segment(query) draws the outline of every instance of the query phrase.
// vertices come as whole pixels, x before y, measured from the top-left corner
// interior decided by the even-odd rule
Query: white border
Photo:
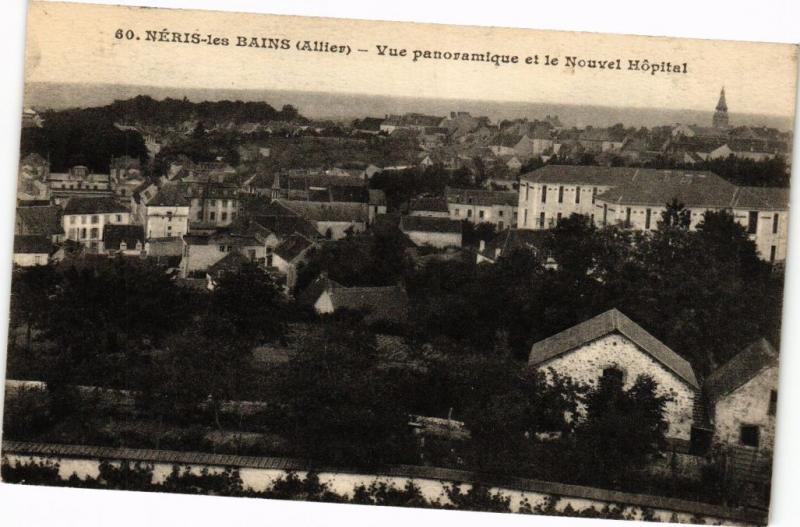
[[[346,0],[331,1],[185,0],[106,0],[116,4],[318,16],[587,31],[703,38],[800,43],[800,3],[795,0],[733,0],[723,1],[671,0],[667,2],[644,2],[640,0],[593,0],[454,2],[450,5],[426,0],[385,2]],[[459,523],[471,527],[490,521],[497,525],[615,525],[608,521],[368,507],[241,499],[0,485],[0,525],[18,526],[61,525],[89,526],[198,525],[216,526],[284,524],[293,525],[394,525]],[[796,525],[800,509],[795,474],[800,474],[800,456],[795,442],[800,438],[800,425],[793,408],[800,400],[800,385],[791,381],[800,375],[800,325],[789,322],[800,320],[800,242],[794,239],[800,237],[800,189],[796,183],[792,190],[791,238],[789,250],[782,349],[776,468],[771,525]],[[0,34],[4,68],[0,114],[0,221],[0,263],[0,289],[0,374],[4,373],[8,307],[15,187],[18,158],[26,2],[9,0],[0,5]],[[792,166],[797,166],[800,160],[796,154]],[[626,525],[648,525],[634,521]]]

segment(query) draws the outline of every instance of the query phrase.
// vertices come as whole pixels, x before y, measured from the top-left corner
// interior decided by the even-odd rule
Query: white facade
[[[520,184],[516,227],[522,229],[545,229],[554,227],[561,218],[566,218],[573,214],[582,214],[592,218],[596,211],[596,196],[609,189],[609,186],[570,184],[561,184],[530,182],[523,179]]]
[[[146,238],[172,238],[181,237],[189,232],[189,206],[146,206],[145,233]]]
[[[104,225],[126,225],[131,224],[131,212],[123,211],[116,212],[103,214],[65,214],[62,218],[63,227],[65,234],[65,238],[71,240],[79,242],[88,248],[94,250],[99,250],[102,245]]]

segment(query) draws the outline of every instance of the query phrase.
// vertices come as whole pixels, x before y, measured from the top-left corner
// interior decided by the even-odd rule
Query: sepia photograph
[[[797,70],[796,45],[113,6],[36,1],[29,3],[14,216],[1,455],[2,483],[547,516],[711,525],[759,526],[769,523],[776,427],[787,258]]]

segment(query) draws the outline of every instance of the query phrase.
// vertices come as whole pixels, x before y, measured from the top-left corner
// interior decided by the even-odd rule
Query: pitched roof
[[[386,200],[386,196],[384,191],[379,189],[369,189],[369,204],[372,205],[384,206],[387,204]]]
[[[144,244],[144,228],[140,225],[126,225],[108,224],[103,229],[103,242],[106,250],[119,250],[121,242],[125,242],[128,249],[134,249],[137,242]]]
[[[403,216],[400,221],[400,230],[406,232],[426,232],[453,233],[462,234],[462,225],[460,221],[441,217],[411,216]]]
[[[87,214],[100,214],[113,213],[130,212],[127,208],[117,202],[115,198],[109,197],[98,197],[94,198],[86,197],[72,197],[67,203],[64,212],[65,215]]]
[[[514,191],[498,191],[479,189],[466,189],[451,187],[446,187],[445,192],[446,198],[448,202],[479,205],[484,206],[500,205],[507,206],[518,206],[518,193]]]
[[[739,187],[739,191],[736,195],[732,206],[735,208],[740,208],[766,210],[786,210],[789,206],[789,198],[790,192],[789,188],[773,187]]]
[[[363,203],[336,202],[320,204],[297,200],[279,200],[280,204],[293,211],[300,216],[310,221],[319,222],[366,222],[368,213]]]
[[[327,277],[327,273],[322,273],[297,295],[297,302],[302,305],[313,305],[325,291],[329,291],[335,288],[342,287],[339,283]]]
[[[61,218],[62,214],[62,210],[59,206],[53,205],[51,206],[33,206],[29,207],[19,206],[16,210],[16,232],[19,234],[34,235],[46,235],[50,236],[64,233]]]
[[[224,272],[237,272],[246,264],[250,263],[249,259],[238,251],[231,251],[222,258],[207,269],[207,274],[212,275],[218,275]]]
[[[711,401],[715,401],[735,390],[747,382],[764,369],[771,366],[778,366],[778,355],[774,348],[765,339],[761,338],[748,346],[736,355],[732,359],[709,375],[705,381],[704,386],[707,395]]]
[[[414,198],[409,201],[409,212],[415,211],[438,212],[449,213],[446,199],[442,197],[417,197],[419,198]]]
[[[731,207],[739,190],[736,186],[711,172],[705,171],[694,172],[686,171],[639,169],[625,182],[596,196],[598,200],[629,205],[646,205],[661,206],[676,199],[687,207],[700,207],[723,208]]]
[[[389,286],[387,287],[335,287],[329,291],[334,310],[343,309],[368,311],[367,320],[404,321],[408,314],[408,297],[401,286]]]
[[[166,184],[160,188],[152,199],[147,202],[147,206],[150,207],[156,206],[183,207],[189,206],[189,200],[187,199],[185,189],[176,184]]]
[[[294,233],[289,236],[282,242],[274,248],[274,253],[287,262],[291,262],[304,251],[313,245],[313,241],[302,235],[297,233]]]
[[[15,235],[14,237],[13,250],[14,254],[51,254],[54,245],[51,242],[46,236],[38,235]]]
[[[620,333],[634,343],[681,379],[695,388],[700,388],[690,363],[681,357],[622,313],[616,309],[612,309],[536,343],[532,347],[529,357],[529,366],[539,366],[556,357],[569,352],[587,343],[614,332]]]

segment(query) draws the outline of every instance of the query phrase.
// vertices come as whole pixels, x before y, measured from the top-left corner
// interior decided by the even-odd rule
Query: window
[[[219,248],[219,252],[225,252],[225,245],[219,245],[218,250]]]
[[[216,219],[216,213],[212,211],[212,212],[209,213],[209,218],[211,221],[215,221]]]
[[[631,208],[627,206],[626,211],[625,227],[628,228],[631,226]]]
[[[579,186],[575,188],[575,202],[576,204],[580,204],[580,199],[581,189]]]
[[[91,234],[91,239],[96,239],[99,237],[98,234],[98,228],[91,228],[90,236]]]
[[[77,218],[74,216],[70,216],[70,224],[74,225],[76,222]]]
[[[615,366],[610,366],[603,369],[602,374],[603,380],[610,381],[620,384],[624,384],[624,372],[619,368]]]
[[[772,234],[777,234],[778,230],[779,222],[779,216],[776,212],[773,217],[772,230]]]
[[[757,232],[758,216],[758,211],[750,211],[748,215],[748,234],[754,234]]]
[[[776,416],[777,404],[777,390],[771,390],[768,411],[768,415],[772,416]]]
[[[741,425],[740,430],[740,444],[745,446],[754,447],[758,448],[759,444],[759,427],[754,425]]]
[[[81,222],[82,224],[86,224],[87,222],[87,216],[81,216]]]
[[[501,221],[499,221],[498,224],[498,231],[502,231],[504,227],[504,223]]]
[[[479,210],[479,217],[480,219],[484,219],[484,210]]]
[[[116,217],[116,221],[118,222],[122,222],[122,216],[121,214],[117,214]]]
[[[221,215],[221,219],[222,221],[226,221],[227,219],[227,212],[222,212]]]
[[[96,224],[99,223],[99,216],[95,215],[92,215],[91,218],[91,222],[92,224]]]
[[[501,217],[503,217],[504,214],[502,210],[499,210],[498,212],[498,216]]]
[[[210,206],[216,206],[216,200],[212,199],[211,201],[210,199]]]
[[[645,226],[645,230],[649,230],[651,225],[651,215],[652,211],[649,207],[646,211]]]
[[[542,192],[541,201],[542,203],[546,203],[547,191],[547,187],[548,186],[544,185],[542,187]]]
[[[774,245],[772,245],[770,249],[770,263],[772,263],[775,261],[776,257],[776,246]]]
[[[473,210],[469,209],[467,211],[467,217],[472,217],[472,211]]]
[[[607,225],[607,217],[608,209],[607,204],[604,204],[603,207],[603,215],[602,224],[603,226]]]
[[[273,265],[273,256],[272,252],[268,252],[266,256],[266,263],[267,267],[272,267]]]
[[[527,226],[528,214],[528,210],[526,209],[524,209],[523,222],[523,226]]]
[[[253,249],[248,249],[248,259],[251,261],[255,261],[256,257],[256,251]]]
[[[562,213],[558,212],[560,213],[557,213],[556,224],[559,224],[561,221],[562,217]]]
[[[540,214],[539,223],[541,228],[544,228],[545,226],[545,213],[543,212],[541,213]]]
[[[87,237],[87,229],[85,228],[81,228],[81,237],[82,239],[86,239]]]
[[[459,208],[455,208],[454,210],[454,214],[456,217],[460,216],[460,210]]]
[[[202,211],[198,211],[197,214],[197,219],[198,221],[202,220]]]
[[[529,185],[526,184],[525,187],[525,200],[527,201],[529,197]]]
[[[595,202],[595,199],[598,191],[597,187],[593,187],[592,194],[592,204],[596,203]]]
[[[104,221],[105,223],[109,223],[111,222],[110,217],[110,215],[105,215],[104,217]]]
[[[561,185],[558,190],[558,201],[559,203],[563,203],[564,189],[563,185],[562,187]]]

